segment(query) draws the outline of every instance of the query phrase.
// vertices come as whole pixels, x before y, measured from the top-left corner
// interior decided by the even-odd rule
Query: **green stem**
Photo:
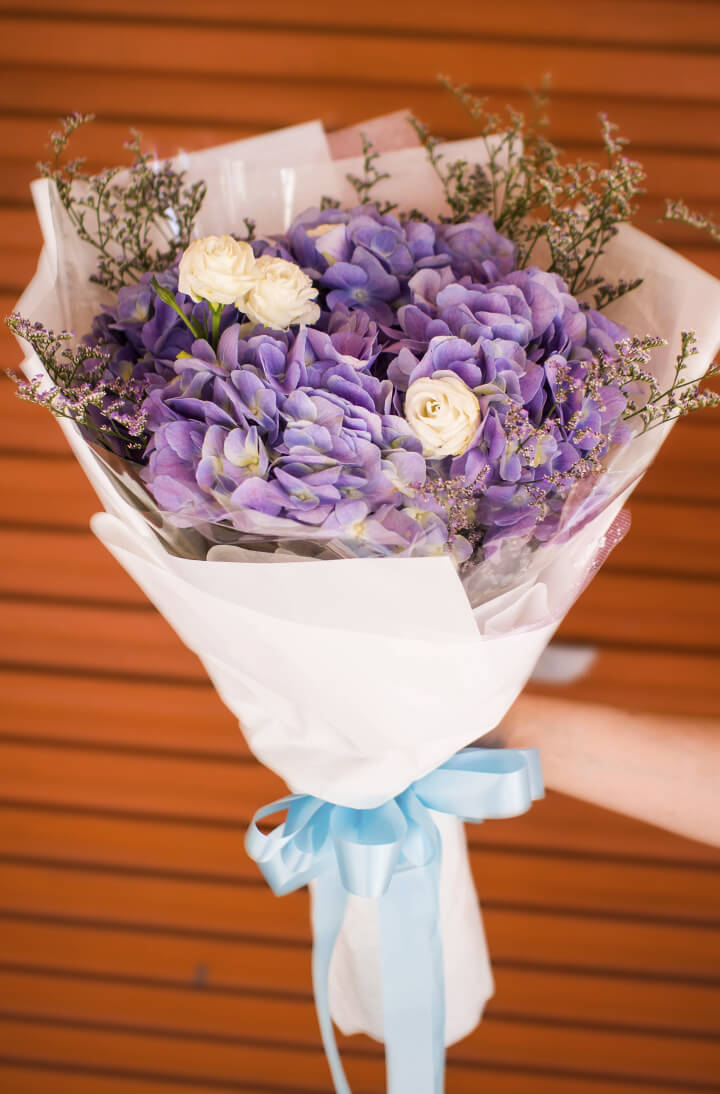
[[[183,312],[176,299],[173,293],[169,290],[162,288],[155,277],[152,278],[151,284],[154,291],[163,301],[173,308],[193,334],[196,339],[204,338],[204,333],[200,327]]]
[[[209,304],[212,320],[212,325],[211,344],[214,350],[217,350],[221,320],[223,309],[223,304]]]

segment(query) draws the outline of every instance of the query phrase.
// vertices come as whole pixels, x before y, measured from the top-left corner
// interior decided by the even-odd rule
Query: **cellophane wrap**
[[[632,488],[646,470],[671,427],[659,427],[633,442],[577,505],[553,541],[534,552],[505,553],[461,577],[450,557],[310,558],[291,543],[211,548],[194,530],[179,532],[154,509],[139,483],[86,442],[73,424],[60,424],[106,510],[92,518],[93,531],[202,662],[223,701],[238,719],[251,751],[293,790],[357,809],[378,806],[497,726],[522,690],[553,633],[615,538],[614,523]],[[321,124],[313,123],[177,158],[191,181],[204,178],[209,190],[196,226],[196,235],[239,231],[245,216],[253,217],[262,235],[287,229],[294,216],[327,194],[350,206],[356,202],[345,175],[362,173],[360,158],[334,160]],[[703,375],[720,341],[720,283],[653,239],[627,226],[611,242],[598,270],[610,280],[644,278],[642,287],[613,304],[607,313],[635,334],[659,334],[669,343],[654,355],[653,370],[660,381],[670,381],[683,330],[695,330],[700,348],[686,375]],[[440,898],[447,1005],[446,1039],[449,1044],[474,1028],[493,986],[461,821],[437,815],[444,846]],[[95,264],[92,250],[75,237],[51,183],[41,179],[32,186],[45,241],[36,276],[17,306],[20,312],[51,327],[85,332],[104,301],[103,290],[87,282]],[[372,901],[351,897],[332,965],[330,991],[333,1013],[342,1031],[383,1036],[376,912]],[[421,147],[401,148],[409,130],[401,116],[367,123],[388,148],[382,166],[390,174],[373,196],[438,215],[445,210],[441,186]],[[467,140],[441,148],[450,157],[482,162],[487,155],[482,140]],[[336,149],[352,149],[352,130],[334,139]],[[32,356],[23,365],[30,376],[42,369]]]

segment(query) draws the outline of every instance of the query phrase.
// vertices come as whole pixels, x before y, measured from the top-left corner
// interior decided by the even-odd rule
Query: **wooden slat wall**
[[[15,399],[10,382],[0,384],[0,599],[2,607],[0,766],[0,1092],[6,1094],[194,1094],[327,1091],[330,1087],[312,1012],[306,896],[273,899],[242,851],[243,829],[255,807],[282,790],[277,778],[256,764],[197,663],[87,530],[96,501],[52,420]],[[241,1],[27,0],[0,6],[0,310],[8,311],[33,270],[40,239],[26,189],[48,130],[60,112],[94,110],[101,120],[77,142],[95,166],[113,162],[130,123],[139,125],[160,154],[200,147],[317,116],[334,128],[407,105],[447,137],[466,133],[464,118],[433,81],[439,71],[514,105],[549,71],[554,89],[552,136],[577,154],[596,147],[596,113],[604,108],[621,124],[650,175],[638,223],[720,277],[720,252],[686,229],[656,223],[664,195],[681,196],[706,211],[720,210],[720,4],[711,0],[606,0],[602,3],[463,0],[442,6],[368,0],[359,6],[276,0],[265,9]],[[526,818],[472,830],[472,859],[495,961],[498,992],[479,1031],[449,1053],[450,1094],[628,1094],[720,1091],[720,853],[553,793]],[[566,694],[638,709],[720,716],[720,488],[717,467],[720,416],[708,415],[678,428],[632,502],[634,528],[562,627],[565,640],[598,646],[596,664]],[[381,1091],[383,1070],[379,1047],[357,1038],[342,1044],[357,1091]],[[3,367],[16,365],[18,352],[6,332],[0,336]]]

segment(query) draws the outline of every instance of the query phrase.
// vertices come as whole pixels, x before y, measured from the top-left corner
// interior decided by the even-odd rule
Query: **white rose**
[[[179,291],[189,295],[197,302],[203,300],[215,305],[228,305],[238,303],[239,307],[254,281],[256,262],[252,247],[247,243],[238,241],[228,235],[205,237],[192,242],[184,252],[179,264]]]
[[[434,373],[432,377],[419,378],[408,386],[405,401],[405,416],[411,429],[422,443],[425,458],[437,459],[451,455],[460,455],[467,449],[480,423],[481,413],[477,397],[461,378],[451,371],[441,370]]]
[[[284,259],[264,256],[256,261],[254,282],[242,306],[250,320],[274,329],[286,329],[292,325],[316,323],[320,316],[320,308],[313,302],[318,292],[311,280],[297,265]]]

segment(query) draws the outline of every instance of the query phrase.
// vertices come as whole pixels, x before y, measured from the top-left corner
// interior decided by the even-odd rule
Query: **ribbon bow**
[[[384,1022],[389,1094],[439,1094],[443,1091],[445,1006],[438,903],[441,839],[430,810],[448,813],[470,822],[515,816],[527,811],[544,793],[537,750],[466,748],[388,802],[374,809],[351,809],[308,795],[289,795],[258,810],[246,833],[246,848],[276,895],[282,896],[315,880],[317,887],[313,904],[313,980],[318,1020],[336,1094],[351,1094],[341,1063],[330,1016],[328,982],[331,957],[343,921],[348,893],[379,900]],[[284,811],[287,818],[265,835],[259,828],[259,822]]]

